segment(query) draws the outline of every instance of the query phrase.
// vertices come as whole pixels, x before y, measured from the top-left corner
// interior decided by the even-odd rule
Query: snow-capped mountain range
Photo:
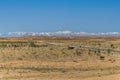
[[[95,32],[97,33],[87,32],[80,32],[66,31],[59,31],[55,32],[12,32],[4,33],[0,33],[0,37],[15,37],[28,36],[120,36],[120,32],[103,32],[101,33],[97,32],[99,33]]]

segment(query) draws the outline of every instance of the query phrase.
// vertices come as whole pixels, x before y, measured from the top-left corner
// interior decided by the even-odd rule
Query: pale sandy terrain
[[[119,39],[115,40],[92,39],[90,40],[69,40],[71,41],[66,40],[62,40],[54,41],[55,40],[47,41],[39,41],[35,44],[41,45],[38,47],[33,47],[25,46],[19,47],[13,46],[15,47],[0,47],[0,80],[120,80],[120,54],[119,50],[120,46],[120,41]],[[75,48],[71,48],[71,46],[73,47]],[[17,43],[16,43],[17,45],[19,44]]]

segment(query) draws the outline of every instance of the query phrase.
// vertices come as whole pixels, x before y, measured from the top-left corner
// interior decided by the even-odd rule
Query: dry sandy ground
[[[0,80],[120,80],[120,62],[118,61],[113,63],[106,61],[101,61],[97,60],[99,61],[89,61],[71,62],[48,62],[24,61],[1,63],[0,76]]]
[[[120,56],[119,52],[109,53],[109,51],[107,50],[104,52],[99,52],[99,49],[102,48],[106,49],[119,50],[120,46],[120,40],[118,41],[112,42],[114,41],[99,41],[99,39],[96,43],[96,40],[88,41],[89,40],[83,41],[85,40],[79,41],[69,41],[65,40],[67,41],[62,41],[54,42],[53,40],[52,44],[49,44],[50,46],[36,47],[18,47],[16,48],[12,47],[4,48],[0,48],[0,80],[120,80]],[[99,48],[95,51],[91,51],[90,49],[68,49],[68,45],[71,45],[71,43],[78,46],[84,45],[82,46],[88,46],[92,48]],[[106,58],[105,59],[101,59],[100,57],[102,56]],[[111,44],[115,45],[113,46],[115,47],[111,48]],[[45,43],[46,42],[43,43],[39,45],[41,45]]]

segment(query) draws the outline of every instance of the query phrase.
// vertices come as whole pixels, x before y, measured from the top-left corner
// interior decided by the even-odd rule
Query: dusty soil
[[[119,39],[115,40],[94,39],[89,39],[91,40],[60,40],[54,41],[56,40],[46,41],[48,40],[42,41],[38,41],[37,44],[42,45],[39,47],[27,47],[29,46],[23,47],[1,47],[0,50],[0,80],[120,80],[120,56],[119,51],[120,45],[120,41]],[[47,45],[48,46],[43,46],[44,45],[46,45],[47,42]]]

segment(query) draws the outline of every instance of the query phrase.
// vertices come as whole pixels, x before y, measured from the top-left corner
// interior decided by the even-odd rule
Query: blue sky
[[[61,31],[68,30],[74,31],[97,32],[113,32],[115,31],[120,32],[120,0],[0,0],[0,32],[13,32],[17,31],[34,32],[42,32],[47,31],[47,32],[57,31]]]

